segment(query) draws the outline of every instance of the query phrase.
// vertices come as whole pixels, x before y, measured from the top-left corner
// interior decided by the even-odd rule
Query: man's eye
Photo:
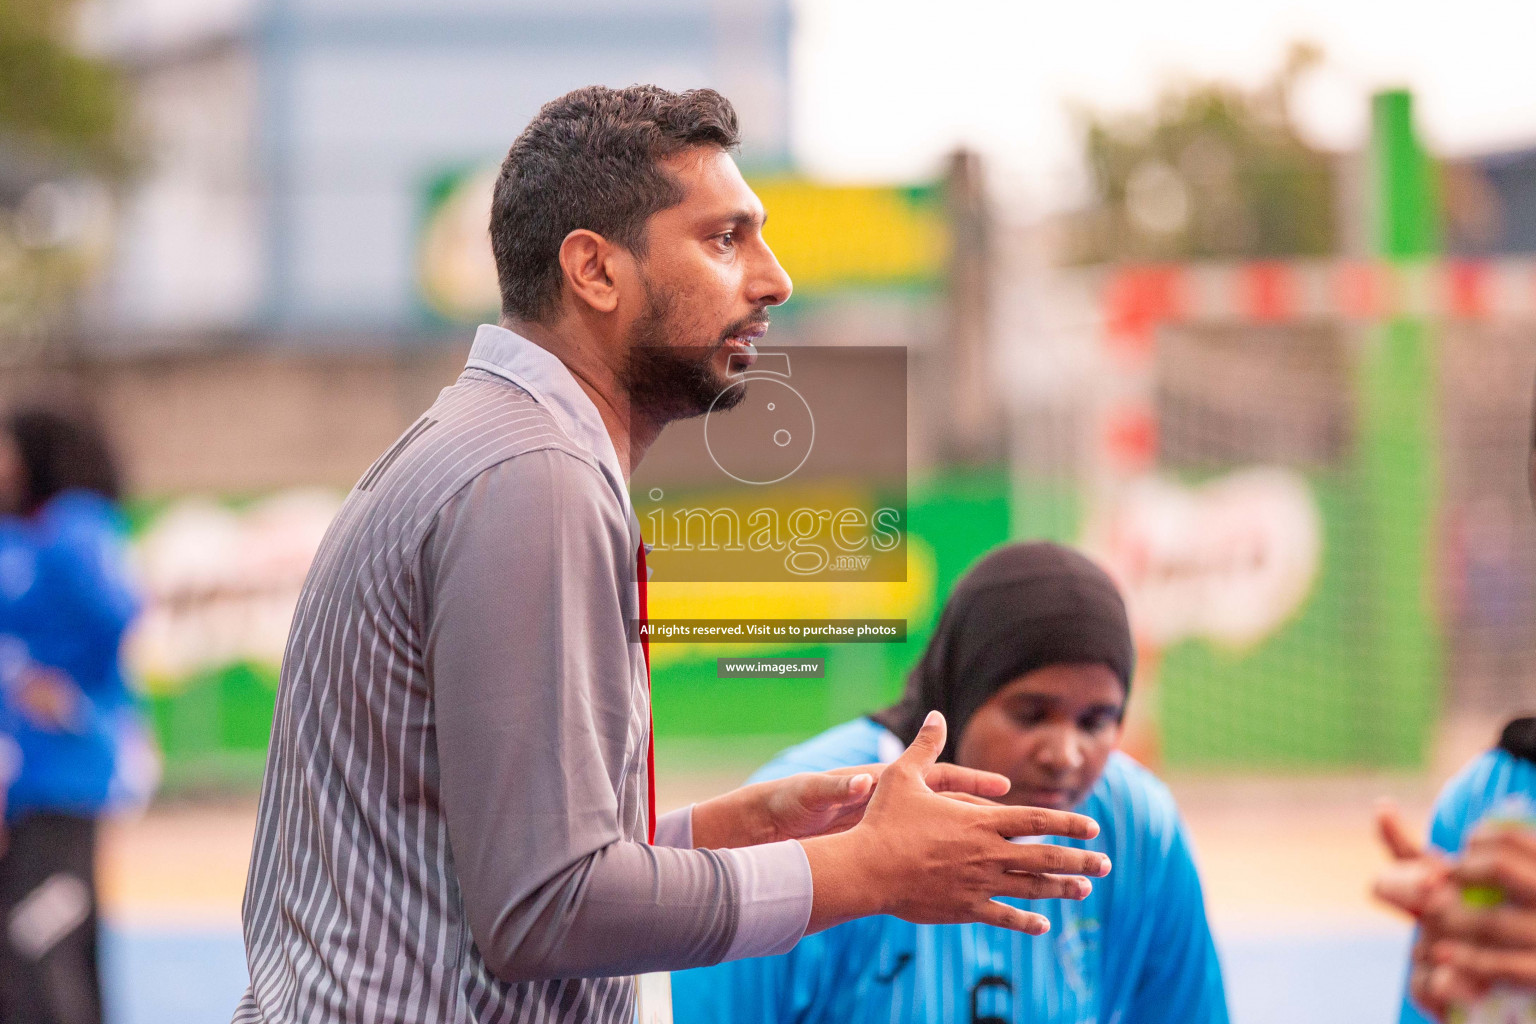
[[[734,246],[734,236],[732,232],[728,232],[724,234],[716,237],[716,241],[722,249],[728,249]]]

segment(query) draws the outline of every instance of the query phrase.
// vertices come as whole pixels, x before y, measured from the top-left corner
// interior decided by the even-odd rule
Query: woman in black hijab
[[[947,760],[984,758],[1016,781],[1007,802],[1067,808],[1081,800],[1098,777],[1117,741],[1134,667],[1134,650],[1124,602],[1110,577],[1083,554],[1049,542],[1005,545],[983,558],[956,584],[924,655],[909,676],[901,702],[871,717],[907,745],[931,709],[945,713],[952,737],[942,757]],[[1027,736],[1053,720],[1068,728]],[[1007,737],[1009,721],[1020,735]]]
[[[689,1022],[848,1024],[893,1020],[1029,1021],[1044,1024],[1115,1020],[1127,1024],[1227,1024],[1222,978],[1207,924],[1199,880],[1172,797],[1147,770],[1115,750],[1133,672],[1134,650],[1124,602],[1109,576],[1085,556],[1057,544],[1033,543],[1002,546],[979,561],[956,585],[898,704],[824,733],[782,754],[754,779],[892,760],[904,750],[931,709],[947,716],[950,740],[942,759],[1006,775],[1014,782],[1003,802],[1077,810],[1097,820],[1102,832],[1082,845],[1108,854],[1114,869],[1079,903],[1056,901],[1029,905],[1052,920],[1050,936],[1027,943],[989,926],[907,924],[890,917],[869,918],[808,937],[783,957],[739,961],[673,975],[675,1020]]]

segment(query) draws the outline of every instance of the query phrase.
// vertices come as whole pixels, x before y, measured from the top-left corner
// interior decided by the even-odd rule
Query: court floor
[[[1396,1020],[1395,1005],[1406,938],[1391,934],[1370,933],[1355,935],[1305,936],[1242,936],[1222,939],[1221,950],[1233,1019],[1238,1024],[1384,1024]],[[228,1020],[247,980],[239,933],[233,929],[142,927],[113,927],[105,935],[106,983],[113,1024],[201,1024]]]

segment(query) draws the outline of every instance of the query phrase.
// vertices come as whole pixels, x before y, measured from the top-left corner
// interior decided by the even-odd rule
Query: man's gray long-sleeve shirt
[[[658,821],[656,847],[645,843],[649,692],[643,656],[624,626],[639,613],[634,567],[640,534],[596,407],[554,356],[505,330],[482,326],[465,373],[360,480],[321,545],[297,608],[284,663],[243,913],[251,984],[234,1018],[240,1022],[623,1022],[633,1019],[633,974],[782,952],[799,939],[810,915],[811,880],[804,852],[793,842],[729,851],[672,849],[690,844],[688,808]]]

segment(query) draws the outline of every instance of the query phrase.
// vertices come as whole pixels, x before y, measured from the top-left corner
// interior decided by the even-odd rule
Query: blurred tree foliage
[[[1097,203],[1073,218],[1069,236],[1072,263],[1220,258],[1267,258],[1329,255],[1336,251],[1335,167],[1331,155],[1310,146],[1296,131],[1290,103],[1298,80],[1322,60],[1321,50],[1309,44],[1293,44],[1281,69],[1262,87],[1249,92],[1226,83],[1180,84],[1166,88],[1147,111],[1112,115],[1090,110],[1078,111],[1086,142],[1086,160]]]
[[[118,69],[109,61],[83,53],[77,43],[80,0],[0,0],[0,334],[13,350],[28,341],[37,341],[64,316],[100,253],[90,251],[102,233],[104,185],[124,176],[132,165],[126,135],[127,93]]]
[[[7,148],[18,146],[33,159],[109,173],[122,171],[127,161],[120,128],[124,112],[124,95],[117,69],[106,61],[80,53],[73,42],[80,0],[0,0],[0,135]]]

